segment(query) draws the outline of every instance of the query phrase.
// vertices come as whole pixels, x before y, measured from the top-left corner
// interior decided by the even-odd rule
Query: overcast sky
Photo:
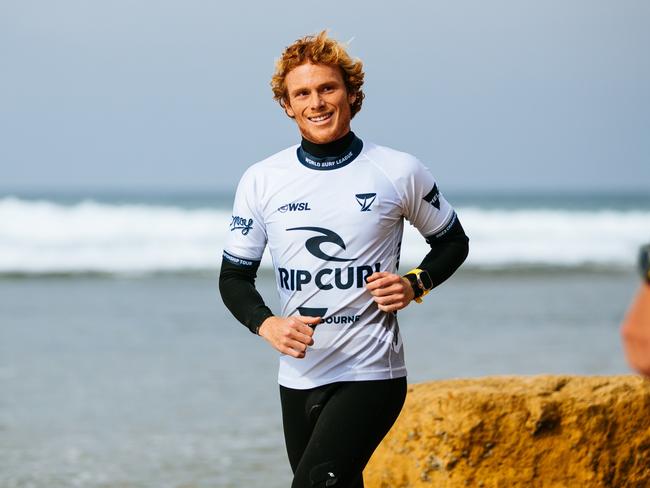
[[[299,140],[297,129],[271,98],[269,82],[275,60],[283,48],[302,35],[328,28],[333,37],[350,43],[350,53],[364,61],[366,72],[366,99],[361,113],[353,120],[353,129],[361,138],[410,152],[426,163],[444,188],[472,190],[533,189],[638,190],[650,188],[650,2],[645,0],[523,1],[345,1],[227,2],[191,0],[32,1],[28,0],[0,0],[0,187],[55,189],[69,188],[232,189],[247,166]]]

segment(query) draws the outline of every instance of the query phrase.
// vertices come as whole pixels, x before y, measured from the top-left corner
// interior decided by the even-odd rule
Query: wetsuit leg
[[[407,389],[406,378],[387,380],[347,382],[336,383],[309,390],[295,390],[281,387],[283,421],[287,450],[294,475],[292,488],[363,488],[362,471],[376,448],[395,421],[403,405]]]

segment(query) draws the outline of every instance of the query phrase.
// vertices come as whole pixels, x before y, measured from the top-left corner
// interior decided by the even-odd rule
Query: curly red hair
[[[358,59],[351,58],[341,43],[328,37],[327,31],[323,30],[318,35],[306,36],[297,40],[291,45],[286,48],[276,63],[275,73],[272,78],[271,83],[274,99],[284,108],[288,96],[286,92],[285,77],[293,69],[308,62],[315,64],[322,64],[336,66],[340,68],[348,94],[355,95],[354,101],[350,106],[352,117],[360,111],[365,95],[361,89],[364,81],[363,63]]]

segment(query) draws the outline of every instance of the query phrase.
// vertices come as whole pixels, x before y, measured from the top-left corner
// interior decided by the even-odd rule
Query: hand
[[[269,342],[275,349],[284,354],[297,358],[304,358],[308,346],[314,345],[313,337],[314,329],[308,325],[315,325],[321,322],[321,317],[300,316],[280,317],[273,316],[266,319],[261,325],[258,330],[259,335]]]
[[[645,376],[650,377],[650,285],[643,284],[636,297],[630,309],[621,329],[621,333],[623,340],[623,344],[628,362],[632,367]]]
[[[397,274],[386,272],[375,272],[367,278],[366,290],[369,290],[379,309],[385,312],[393,312],[405,308],[413,299],[415,295],[410,283],[407,279]]]

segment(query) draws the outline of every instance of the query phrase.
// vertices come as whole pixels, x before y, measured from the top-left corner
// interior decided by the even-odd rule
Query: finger
[[[301,332],[297,330],[294,330],[290,337],[294,340],[306,345],[313,345],[313,338],[306,333]],[[312,335],[314,330],[306,326],[304,326]]]
[[[390,273],[384,271],[382,272],[375,272],[366,278],[366,283],[370,283]]]
[[[310,325],[316,325],[320,323],[322,319],[321,317],[311,316],[292,316],[292,318],[296,319],[299,323],[301,325],[305,324]]]
[[[386,286],[387,283],[391,283],[390,282],[385,280],[388,278],[381,276],[376,278],[371,282],[366,284],[366,289],[370,290],[370,291]]]
[[[306,321],[304,322],[300,320],[296,320],[293,322],[294,330],[298,332],[309,336],[310,338],[314,334],[315,326],[322,321],[319,317],[308,317],[311,319],[315,319],[308,322]],[[314,323],[308,323],[312,321]],[[304,316],[300,318],[305,318]]]
[[[366,285],[366,288],[370,290],[391,286],[402,281],[400,276],[396,274],[384,272],[384,276],[382,276],[373,281],[373,282]]]
[[[388,296],[374,297],[373,300],[379,305],[388,305],[399,302],[403,302],[405,298],[405,294],[393,294]]]
[[[299,359],[301,359],[305,357],[306,353],[305,351],[300,352],[291,348],[281,348],[280,351],[281,352],[286,355]]]
[[[297,358],[297,355],[305,353],[307,349],[307,345],[295,340],[289,340],[284,343],[283,347],[287,352],[284,353]]]
[[[396,302],[389,305],[378,305],[379,310],[389,313],[390,312],[394,312],[402,309],[406,307],[406,303],[402,301],[403,302]]]
[[[306,341],[303,342],[308,343],[310,343],[310,345],[314,343],[313,342],[312,335],[313,337],[315,331],[314,326],[310,326],[303,324],[302,323],[298,329],[296,329],[296,333],[307,337]]]
[[[402,284],[398,283],[394,283],[386,287],[382,287],[372,290],[371,291],[371,295],[376,296],[385,296],[395,294],[399,294],[404,292],[404,288]]]

